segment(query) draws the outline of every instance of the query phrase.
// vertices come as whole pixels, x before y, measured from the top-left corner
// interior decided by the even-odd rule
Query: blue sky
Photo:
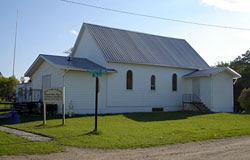
[[[105,11],[67,3],[56,0],[0,0],[0,71],[4,76],[8,76],[12,75],[12,66],[15,26],[16,10],[19,9],[19,21],[17,42],[15,76],[20,79],[39,54],[45,54],[66,55],[62,52],[73,46],[78,33],[83,22],[85,22],[119,28],[171,37],[182,38],[186,39],[191,45],[210,65],[214,65],[217,61],[227,61],[232,60],[239,55],[250,49],[250,31],[245,31],[205,27],[147,18]],[[196,22],[238,27],[246,28],[250,28],[250,3],[246,0],[150,0],[75,0],[75,1],[114,9],[150,15]]]

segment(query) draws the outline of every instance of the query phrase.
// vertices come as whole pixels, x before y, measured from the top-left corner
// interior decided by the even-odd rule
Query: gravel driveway
[[[250,159],[250,136],[245,136],[241,137],[231,138],[208,141],[187,143],[185,144],[170,145],[158,147],[145,148],[135,149],[118,149],[110,150],[94,149],[71,147],[66,147],[67,152],[56,153],[45,155],[34,155],[12,156],[4,156],[0,157],[0,159],[5,159],[9,160],[13,159],[18,160],[25,160],[23,159],[35,160],[39,159],[44,160],[65,160],[84,159],[88,160],[95,159],[106,160],[115,159],[136,160],[149,159],[147,160],[156,159],[169,159],[180,160],[184,159],[191,160],[189,159],[224,160],[243,160]]]

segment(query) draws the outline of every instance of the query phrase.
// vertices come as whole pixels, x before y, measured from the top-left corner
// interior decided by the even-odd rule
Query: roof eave
[[[28,69],[25,73],[24,75],[25,77],[29,77],[35,72],[31,70],[34,69],[34,66],[35,68],[37,64],[38,65],[42,64],[41,57],[41,56],[40,54]],[[43,58],[42,60],[44,60]]]
[[[59,68],[59,66],[58,66],[46,58],[41,54],[40,54],[30,67],[25,73],[24,76],[27,77],[31,77],[32,75],[39,66],[45,61],[57,68]]]
[[[232,75],[234,75],[233,79],[236,79],[241,78],[241,75],[229,67],[227,67],[227,69],[230,73],[231,72]]]
[[[60,69],[74,71],[79,71],[88,72],[88,69],[74,68],[70,68],[62,66],[60,66]],[[116,73],[117,71],[118,70],[112,69],[107,69],[107,73]]]
[[[222,70],[214,73],[199,75],[191,75],[189,74],[185,76],[183,76],[183,78],[187,78],[200,77],[207,77],[218,74],[225,71],[229,72],[229,74],[231,74],[234,80],[235,79],[241,78],[241,75],[232,69],[228,67],[226,67]]]
[[[199,75],[189,76],[185,76],[184,74],[183,78],[189,78],[202,77],[210,77],[211,75],[212,74],[208,74],[206,75]]]
[[[109,60],[106,62],[111,63],[121,63],[128,64],[143,65],[156,66],[165,67],[178,68],[182,69],[197,70],[201,70],[203,69],[188,67],[174,66],[162,64],[156,64],[146,63],[134,62],[130,62],[116,61],[111,61]]]

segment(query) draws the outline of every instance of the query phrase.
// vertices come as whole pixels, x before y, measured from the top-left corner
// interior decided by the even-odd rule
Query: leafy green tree
[[[62,52],[68,55],[68,56],[72,53],[73,49],[74,48],[70,48],[67,50],[66,50]]]
[[[212,67],[230,67],[230,62],[226,62],[220,61],[222,62],[219,62],[216,64],[217,65]]]
[[[250,88],[246,89],[247,88],[243,89],[238,99],[239,102],[241,106],[246,112],[250,112]]]
[[[20,83],[19,82],[15,77],[12,76],[8,78],[6,77],[0,77],[0,99],[3,101],[9,101],[13,99],[15,95],[16,91],[16,85]]]

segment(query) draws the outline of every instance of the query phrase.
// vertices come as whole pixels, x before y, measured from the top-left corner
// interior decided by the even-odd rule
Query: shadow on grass
[[[62,127],[65,125],[61,124],[55,125],[50,126],[41,124],[34,126],[34,128],[53,128]],[[33,127],[32,126],[32,128],[33,128]]]
[[[117,114],[118,115],[122,115],[130,119],[141,122],[147,122],[160,121],[173,120],[186,119],[189,117],[202,115],[209,114],[214,114],[212,113],[206,113],[187,111],[180,111],[176,112],[154,112],[142,113],[144,112],[138,113],[129,113]],[[24,115],[18,117],[18,124],[23,123],[39,121],[43,121],[43,116],[41,115],[32,115],[24,116]],[[12,118],[7,118],[9,119],[1,119],[0,121],[0,125],[4,125],[17,124],[17,123],[16,119]],[[51,116],[47,117],[47,120],[58,120],[62,118],[62,116],[60,115],[54,115],[56,116]],[[74,115],[76,116],[70,118],[71,119],[85,117],[92,117],[95,115],[89,114],[87,115]],[[116,114],[102,114],[103,115],[99,115],[99,117],[112,116]],[[43,123],[34,127],[39,128],[43,127]],[[60,127],[63,125],[57,125],[55,126],[50,126],[53,127]],[[69,119],[67,116],[65,120]]]
[[[53,139],[58,140],[68,138],[75,138],[79,137],[94,136],[98,136],[103,134],[103,132],[101,131],[81,131],[83,132],[76,135],[68,135],[60,137],[55,138]]]
[[[103,134],[102,131],[91,131],[89,132],[88,132],[82,135],[99,135]]]
[[[17,124],[27,123],[28,122],[43,121],[43,115],[19,115],[18,117],[18,121],[16,118],[12,118],[10,117],[11,118],[0,119],[0,125],[4,125]],[[60,120],[62,119],[62,115],[55,115],[53,116],[47,116],[47,121],[50,120]],[[75,115],[75,116],[70,118],[71,119],[85,117],[91,117],[94,115]],[[35,127],[40,127],[43,125],[41,124],[42,125],[38,125]],[[66,116],[66,120],[69,119],[69,117]],[[57,126],[55,127],[57,127],[61,126],[59,125]],[[102,116],[104,115],[99,115]]]
[[[180,111],[176,112],[162,112],[144,113],[134,113],[122,114],[126,117],[133,120],[140,122],[149,122],[158,121],[175,120],[186,119],[193,116],[196,116],[208,114],[213,114],[212,112],[208,113],[195,112],[189,111]]]

